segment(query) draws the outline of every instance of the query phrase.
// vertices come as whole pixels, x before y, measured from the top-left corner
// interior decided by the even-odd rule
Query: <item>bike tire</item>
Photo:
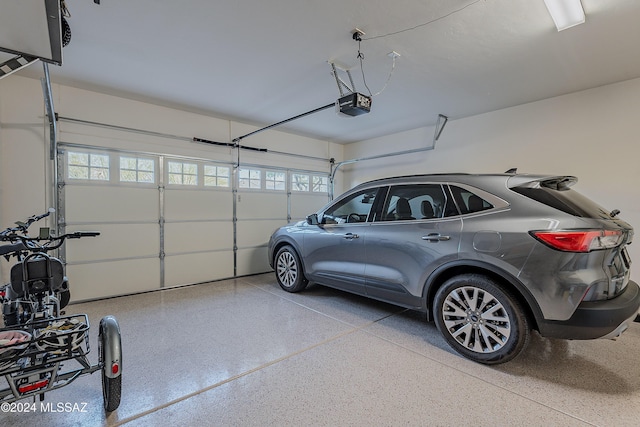
[[[115,378],[111,378],[107,377],[105,372],[105,368],[103,368],[102,377],[103,399],[104,407],[106,413],[116,410],[119,406],[121,399],[121,383],[122,377],[121,375]]]
[[[115,345],[106,338],[113,335],[114,329],[109,329],[114,327],[114,323],[105,322],[106,318],[103,318],[100,325],[99,338],[99,359],[102,366],[101,373],[101,377],[103,397],[103,405],[106,413],[110,413],[119,407],[121,400],[122,374],[120,370],[117,376],[112,378],[108,374],[111,366],[106,363],[107,358],[105,356],[106,353],[112,354],[112,348],[107,348],[107,346]],[[117,334],[118,348],[120,344],[119,329],[117,329]],[[121,361],[121,352],[118,358]],[[109,330],[112,332],[110,335]]]

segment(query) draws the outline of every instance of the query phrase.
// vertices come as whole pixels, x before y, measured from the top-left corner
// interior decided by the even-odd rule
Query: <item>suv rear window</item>
[[[485,210],[492,209],[494,206],[490,203],[472,192],[454,185],[450,185],[449,187],[461,213],[462,214],[466,214],[478,212]]]
[[[536,201],[569,214],[577,217],[603,219],[611,219],[609,212],[602,207],[576,191],[568,188],[564,189],[547,188],[543,184],[534,187],[526,186],[522,186],[511,188],[514,191]]]

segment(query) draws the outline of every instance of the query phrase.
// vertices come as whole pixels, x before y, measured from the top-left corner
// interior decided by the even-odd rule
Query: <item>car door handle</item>
[[[352,233],[346,233],[346,234],[342,236],[346,239],[351,240],[358,238],[360,237],[356,234]]]
[[[438,233],[431,233],[425,236],[422,236],[422,240],[430,241],[431,242],[446,241],[450,240],[450,236],[445,236],[441,235]]]

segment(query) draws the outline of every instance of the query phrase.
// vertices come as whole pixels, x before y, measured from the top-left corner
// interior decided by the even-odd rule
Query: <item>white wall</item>
[[[640,172],[637,168],[640,151],[637,141],[640,130],[640,78],[629,81],[462,119],[450,119],[433,151],[347,165],[342,168],[343,180],[338,173],[336,195],[353,185],[370,179],[399,174],[446,172],[503,172],[512,167],[518,167],[519,172],[569,174],[578,176],[580,180],[575,188],[594,199],[607,208],[622,210],[621,218],[640,228],[640,204],[636,202]],[[13,75],[0,80],[0,228],[52,205],[48,150],[48,126],[45,116],[41,81]],[[256,129],[251,126],[212,117],[53,84],[55,110],[62,116],[189,137],[197,137],[225,142]],[[433,137],[434,127],[426,127],[344,146],[270,130],[242,141],[247,145],[281,151],[342,160],[429,146]],[[233,161],[236,153],[229,149],[96,127],[60,122],[60,141]],[[242,151],[241,161],[299,168],[317,168],[317,162],[290,157]],[[636,250],[637,243],[630,248],[633,259],[640,259],[640,249]],[[7,262],[0,264],[5,272]]]
[[[8,84],[15,76],[10,76],[0,80],[0,229],[4,229],[15,221],[37,212],[44,212],[46,188],[46,166],[47,146],[43,142],[50,129],[45,121],[43,94],[39,80],[29,80],[30,84]],[[14,81],[26,80],[18,78]]]
[[[49,206],[53,206],[51,166],[49,159],[49,126],[45,114],[42,86],[39,80],[12,75],[0,80],[0,230],[35,213],[44,212]],[[234,138],[258,128],[213,117],[107,95],[57,84],[52,85],[55,110],[60,116],[190,138],[195,137],[222,142],[229,142]],[[58,122],[58,140],[63,142],[155,153],[181,155],[230,162],[236,161],[236,150],[186,141],[63,121]],[[302,137],[275,130],[269,130],[241,141],[244,145],[328,159],[332,157],[342,160],[343,146],[315,139]],[[241,154],[241,164],[251,163],[298,169],[305,169],[329,172],[329,162],[243,150]],[[9,264],[3,261],[0,265],[0,271],[6,280]],[[339,174],[338,188],[342,188]]]
[[[546,173],[577,176],[579,181],[574,188],[611,210],[621,209],[620,217],[632,224],[640,237],[640,78],[628,81],[457,120],[449,120],[433,151],[344,165],[344,180],[347,188],[361,182],[385,176],[443,172],[500,173],[514,167],[525,173]],[[345,148],[345,160],[430,146],[433,138],[434,126],[410,131],[352,144]],[[640,238],[636,238],[636,243],[630,246],[631,257],[640,262]],[[635,277],[640,277],[637,267]]]

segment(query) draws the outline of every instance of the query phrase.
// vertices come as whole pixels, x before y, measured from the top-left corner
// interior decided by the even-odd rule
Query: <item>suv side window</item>
[[[450,184],[450,189],[461,214],[465,214],[478,212],[494,208],[493,205],[479,196],[467,190]]]
[[[447,216],[447,212],[453,207],[454,215],[458,215],[455,207],[450,199],[446,194],[440,184],[414,184],[410,185],[397,185],[390,188],[387,198],[383,207],[382,214],[380,221],[427,219],[441,218]]]
[[[379,188],[373,188],[360,191],[339,201],[327,209],[323,214],[321,223],[325,224],[332,224],[351,223],[366,222],[372,209]]]

